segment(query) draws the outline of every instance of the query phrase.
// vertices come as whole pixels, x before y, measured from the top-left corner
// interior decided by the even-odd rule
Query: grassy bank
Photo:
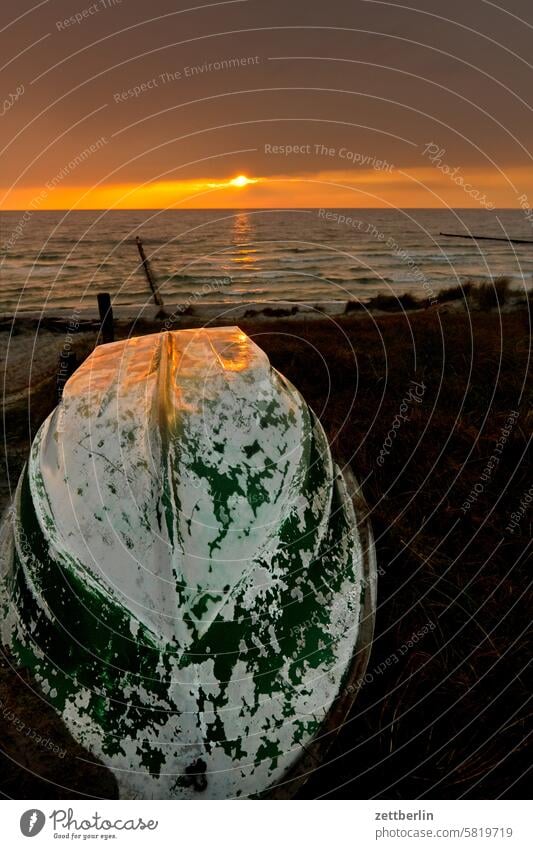
[[[367,678],[348,723],[333,742],[327,763],[317,770],[299,795],[313,797],[328,794],[343,798],[412,798],[524,796],[524,773],[529,764],[525,743],[528,689],[524,670],[530,658],[524,630],[528,622],[526,554],[531,536],[531,512],[525,512],[517,526],[512,525],[531,483],[527,452],[531,420],[531,386],[528,382],[530,327],[527,309],[506,313],[432,310],[387,316],[349,315],[337,320],[302,320],[242,321],[239,325],[268,353],[272,363],[294,383],[321,418],[338,457],[352,464],[369,505],[376,538],[379,572],[377,630]],[[92,795],[113,795],[113,779],[100,768],[86,764],[55,718],[4,663],[0,679],[0,701],[30,726],[59,741],[65,755],[62,759],[43,750],[0,712],[3,738],[2,790],[7,796],[34,798],[69,795],[53,781]],[[28,401],[27,396],[11,408],[5,434],[10,477],[14,483],[35,430],[54,404],[54,377]],[[93,342],[90,335],[78,342],[80,358]],[[158,329],[146,324],[136,332]]]

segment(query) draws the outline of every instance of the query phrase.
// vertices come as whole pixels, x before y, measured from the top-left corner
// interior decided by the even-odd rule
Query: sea
[[[250,210],[134,211],[0,212],[0,278],[2,314],[69,309],[95,309],[97,292],[110,292],[114,304],[140,307],[153,301],[134,237],[139,236],[165,304],[264,302],[318,303],[353,300],[367,301],[380,293],[401,295],[406,292],[431,301],[441,290],[467,280],[484,281],[507,275],[516,290],[530,290],[533,280],[533,244],[515,244],[508,241],[475,241],[442,235],[442,233],[533,240],[533,225],[521,210],[476,210],[254,209]]]

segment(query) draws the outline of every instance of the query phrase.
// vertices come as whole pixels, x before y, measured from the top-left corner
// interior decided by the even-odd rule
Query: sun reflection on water
[[[251,244],[254,234],[251,215],[243,211],[236,214],[234,221],[232,235],[232,243],[234,247],[231,257],[233,263],[238,264],[239,268],[245,268],[251,270],[256,267],[256,259],[257,249]]]

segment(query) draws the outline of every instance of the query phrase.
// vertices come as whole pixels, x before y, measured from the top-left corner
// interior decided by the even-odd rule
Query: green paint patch
[[[10,646],[17,661],[33,672],[43,692],[81,742],[115,769],[124,785],[151,796],[192,798],[199,792],[227,797],[259,795],[283,775],[317,732],[341,682],[353,642],[364,590],[360,583],[358,539],[322,428],[293,387],[265,364],[264,354],[257,353],[257,368],[226,374],[216,360],[216,374],[206,381],[179,384],[179,372],[169,372],[174,360],[164,352],[178,342],[165,336],[136,342],[152,352],[146,372],[158,372],[157,392],[124,401],[124,411],[116,415],[121,384],[112,381],[92,407],[83,400],[65,407],[64,416],[72,416],[68,476],[60,465],[64,443],[54,447],[60,468],[50,480],[43,457],[43,430],[34,441],[30,467],[22,479],[15,532],[17,548],[2,588],[4,616],[18,617],[10,632]],[[71,497],[84,539],[65,511]],[[68,499],[49,494],[67,476]]]
[[[255,441],[250,445],[244,446],[243,450],[248,460],[255,455],[263,450],[257,440],[253,440]]]

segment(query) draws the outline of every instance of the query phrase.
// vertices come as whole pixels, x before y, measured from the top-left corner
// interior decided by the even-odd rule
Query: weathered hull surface
[[[265,354],[236,327],[157,334],[99,347],[67,383],[62,402],[37,433],[4,535],[1,589],[3,639],[81,744],[114,770],[123,798],[229,798],[261,795],[289,777],[342,694],[358,642],[360,620],[370,580],[362,575],[365,555],[352,502],[319,423],[295,388],[271,367]]]

